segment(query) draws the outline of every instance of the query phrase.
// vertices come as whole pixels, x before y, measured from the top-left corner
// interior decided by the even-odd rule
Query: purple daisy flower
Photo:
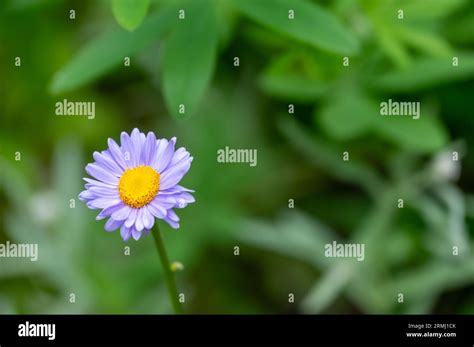
[[[96,161],[87,165],[85,169],[87,173],[96,179],[84,178],[86,190],[80,193],[79,198],[87,203],[88,208],[102,210],[95,219],[99,220],[109,217],[105,225],[105,230],[110,232],[120,228],[122,238],[126,241],[132,237],[137,241],[142,234],[146,235],[153,226],[156,218],[162,219],[175,229],[179,228],[179,218],[172,208],[182,208],[195,201],[194,197],[189,193],[194,192],[177,184],[189,170],[193,157],[182,147],[175,150],[176,137],[170,140],[162,139],[157,140],[154,133],[150,132],[146,135],[135,128],[130,135],[125,132],[121,132],[121,143],[120,147],[113,139],[108,138],[108,149],[101,152],[94,152],[93,157]]]

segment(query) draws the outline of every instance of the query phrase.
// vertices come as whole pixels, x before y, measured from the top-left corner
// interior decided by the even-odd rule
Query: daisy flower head
[[[83,178],[86,182],[84,191],[80,193],[79,198],[86,203],[89,208],[102,210],[95,219],[99,220],[109,218],[105,224],[105,230],[110,232],[119,229],[123,240],[128,241],[132,236],[136,241],[143,235],[147,234],[154,225],[156,218],[164,220],[173,228],[179,228],[179,218],[173,209],[182,208],[195,201],[192,195],[193,190],[185,188],[178,184],[190,168],[193,158],[187,150],[183,147],[175,149],[176,139],[157,139],[154,133],[150,132],[146,135],[135,128],[130,135],[125,132],[121,133],[119,146],[113,139],[108,138],[108,149],[93,153],[94,162],[87,165],[85,171],[94,178]]]

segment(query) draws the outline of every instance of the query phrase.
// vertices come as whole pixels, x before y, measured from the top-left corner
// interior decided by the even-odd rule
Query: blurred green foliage
[[[112,0],[112,7],[114,15],[116,18],[118,23],[124,28],[130,31],[135,30],[141,23],[145,17],[151,0]]]
[[[184,270],[177,273],[179,289],[186,294],[186,311],[193,313],[278,313],[282,312],[335,313],[474,313],[474,197],[474,184],[472,97],[474,90],[474,3],[464,0],[193,0],[112,1],[7,0],[0,3],[0,72],[3,82],[0,91],[0,241],[39,243],[40,260],[0,258],[0,313],[170,313],[157,255],[149,239],[124,243],[117,233],[106,233],[93,212],[77,200],[86,163],[92,161],[91,152],[105,149],[107,138],[136,127],[157,132],[158,137],[178,136],[178,146],[185,146],[196,159],[183,184],[196,190],[196,203],[179,212],[183,224],[177,232],[163,225],[171,259],[184,263]],[[422,118],[384,118],[379,115],[379,102],[390,99],[422,102]],[[96,102],[96,118],[55,116],[54,103],[64,99]],[[258,166],[216,163],[217,150],[225,147],[258,149]],[[365,260],[325,258],[324,245],[333,241],[365,243]],[[350,151],[350,161],[342,161],[343,151]],[[404,293],[405,303],[397,303],[397,293]],[[295,293],[295,304],[288,303],[288,293]],[[452,161],[452,151],[459,152],[459,162]],[[459,256],[452,256],[452,246],[459,246]],[[124,66],[124,57],[131,57],[131,66]],[[15,66],[15,57],[21,57],[21,67]],[[130,256],[124,255],[124,246],[130,246]],[[76,295],[76,303],[69,302],[71,292]],[[404,209],[398,208],[399,198],[404,199]],[[234,246],[240,246],[240,255],[234,255]],[[287,207],[293,198],[296,208]],[[288,112],[291,103],[296,113]]]

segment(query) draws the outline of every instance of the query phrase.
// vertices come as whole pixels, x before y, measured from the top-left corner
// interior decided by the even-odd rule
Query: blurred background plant
[[[474,2],[466,0],[127,0],[100,1],[6,0],[0,4],[0,73],[3,81],[0,91],[0,241],[39,243],[39,260],[0,258],[0,313],[171,313],[152,241],[124,242],[116,233],[109,234],[76,197],[82,188],[83,165],[92,160],[92,151],[106,147],[106,139],[136,126],[145,131],[152,130],[162,137],[174,137],[196,157],[184,184],[195,189],[197,203],[180,212],[183,222],[179,232],[163,226],[171,258],[185,265],[177,275],[180,289],[186,296],[187,313],[474,313],[474,201],[472,180],[474,176],[472,98],[474,87]],[[365,262],[324,257],[324,245],[333,241],[365,243]],[[421,102],[421,118],[379,116],[379,103],[389,99]],[[258,166],[216,163],[218,148],[258,148]],[[96,118],[55,116],[54,104],[65,99],[96,102]],[[344,151],[350,152],[350,161],[342,161]],[[404,303],[398,303],[398,293],[404,293]],[[295,295],[295,303],[287,302],[290,293]],[[15,66],[15,57],[21,57],[21,67]],[[459,255],[453,257],[453,246],[459,247]],[[124,246],[130,247],[130,255],[124,255]],[[453,151],[459,155],[459,161],[453,161]]]

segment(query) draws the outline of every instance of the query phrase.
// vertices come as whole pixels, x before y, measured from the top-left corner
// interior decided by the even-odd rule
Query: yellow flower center
[[[121,200],[130,207],[136,208],[140,208],[152,201],[158,193],[160,184],[160,174],[152,168],[148,166],[139,166],[139,167],[128,169],[124,172],[120,179],[118,187]]]

